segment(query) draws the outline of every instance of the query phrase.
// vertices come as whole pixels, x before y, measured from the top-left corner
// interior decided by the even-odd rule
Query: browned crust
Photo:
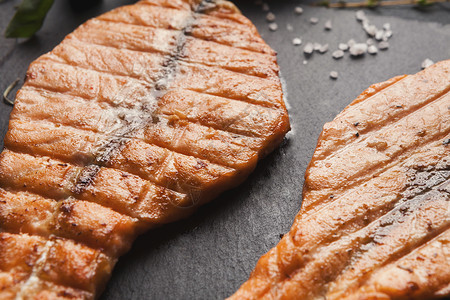
[[[230,299],[431,299],[449,295],[450,267],[449,235],[450,231],[450,145],[450,60],[438,63],[415,75],[396,77],[386,82],[374,85],[365,91],[331,122],[326,124],[319,138],[316,150],[306,172],[302,207],[289,233],[285,235],[277,246],[261,257],[250,277]]]
[[[5,141],[6,148],[0,155],[0,298],[49,299],[93,299],[100,294],[118,257],[128,250],[135,237],[145,230],[186,217],[200,205],[209,201],[222,192],[241,183],[255,167],[258,160],[276,147],[289,129],[289,120],[283,100],[275,53],[261,38],[252,24],[228,1],[172,0],[148,0],[114,10],[84,23],[52,51],[42,56],[30,65],[25,84],[18,93]]]

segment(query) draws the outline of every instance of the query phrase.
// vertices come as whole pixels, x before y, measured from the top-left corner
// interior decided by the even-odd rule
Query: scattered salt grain
[[[305,65],[309,62],[307,60],[303,60],[303,64]]]
[[[294,46],[298,46],[301,45],[302,41],[300,38],[294,38],[292,41],[292,42]]]
[[[383,25],[383,29],[387,31],[389,31],[391,28],[390,23],[386,23]]]
[[[314,43],[313,46],[314,51],[319,51],[321,49],[322,45],[318,43]]]
[[[313,24],[317,24],[319,20],[319,19],[315,17],[311,17],[310,19],[310,23]]]
[[[303,13],[303,8],[299,6],[297,6],[296,8],[295,6],[294,12],[299,15]]]
[[[329,48],[329,45],[328,44],[324,44],[324,46],[323,44],[319,50],[318,49],[319,53],[323,54],[327,52]]]
[[[376,44],[375,43],[374,39],[370,38],[368,39],[367,39],[366,43],[368,46],[372,45]]]
[[[349,52],[351,56],[359,56],[363,55],[367,52],[367,48],[368,48],[367,44],[363,43],[357,43],[350,47]]]
[[[389,43],[387,41],[383,41],[378,44],[378,48],[381,50],[387,50],[389,47]]]
[[[272,12],[269,12],[266,16],[266,20],[270,22],[271,22],[275,21],[276,17]]]
[[[381,41],[383,39],[385,32],[382,30],[377,30],[375,35],[375,39],[378,41]]]
[[[276,31],[278,29],[278,25],[275,23],[270,23],[269,26],[268,26],[271,31]]]
[[[343,57],[344,56],[344,52],[341,50],[337,50],[332,53],[332,57],[335,59],[339,59]]]
[[[422,62],[421,67],[423,69],[427,68],[434,64],[435,63],[431,60],[427,58],[428,59],[426,59]]]
[[[363,24],[363,28],[364,30],[367,34],[368,35],[372,37],[374,37],[376,35],[377,31],[377,29],[375,25],[372,25],[367,22],[364,22]]]
[[[287,24],[286,27],[287,31],[292,32],[294,29],[292,25],[291,24]]]
[[[339,43],[338,48],[343,51],[347,51],[349,48],[349,46],[347,44],[343,43]]]
[[[374,45],[370,45],[367,50],[368,53],[372,55],[374,55],[378,53],[378,50],[376,46]]]
[[[307,43],[304,48],[303,51],[305,54],[309,55],[313,53],[314,49],[314,45],[311,43]]]
[[[338,72],[336,71],[331,71],[329,75],[331,79],[332,79],[336,80],[338,77]]]
[[[384,33],[383,39],[384,38],[388,39],[392,37],[393,33],[391,30],[386,30]]]
[[[329,30],[328,31],[332,30],[332,24],[331,20],[328,20],[326,21],[324,26],[325,30]]]
[[[356,44],[355,40],[354,39],[350,39],[347,43],[348,46],[350,47],[354,45],[355,44]]]
[[[355,16],[356,14],[356,19],[361,22],[364,22],[362,21],[367,20],[367,18],[364,11],[362,10],[357,10]]]

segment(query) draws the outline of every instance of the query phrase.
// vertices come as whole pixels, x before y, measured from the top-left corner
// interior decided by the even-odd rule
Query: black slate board
[[[363,58],[351,59],[347,55],[337,62],[331,58],[331,52],[336,49],[339,42],[345,42],[352,38],[362,42],[367,38],[360,25],[356,23],[353,10],[336,10],[308,6],[306,2],[284,1],[269,2],[271,9],[277,16],[278,31],[270,32],[261,7],[249,1],[235,1],[246,16],[254,22],[267,42],[278,51],[278,57],[286,87],[293,130],[280,148],[260,163],[256,170],[242,186],[224,194],[213,202],[203,207],[189,219],[162,227],[138,238],[131,251],[120,260],[101,299],[222,299],[231,294],[247,279],[258,258],[278,242],[281,234],[287,232],[300,206],[303,175],[314,150],[318,136],[324,123],[329,121],[370,84],[382,81],[396,75],[419,72],[421,63],[426,57],[436,61],[450,58],[450,4],[438,4],[423,11],[408,7],[393,7],[366,11],[371,21],[379,27],[386,22],[390,22],[394,35],[390,40],[390,50],[380,52],[375,56],[367,55]],[[23,77],[30,62],[56,45],[69,33],[85,20],[118,6],[135,2],[128,0],[106,0],[87,10],[74,13],[67,0],[56,1],[42,29],[32,40],[18,42],[0,38],[0,91],[17,77]],[[309,41],[330,44],[330,51],[323,55],[316,53],[304,64],[303,46]],[[4,31],[18,1],[7,1],[0,5],[0,30]],[[6,130],[11,106],[0,103],[0,126],[2,140]],[[292,46],[292,38],[299,36],[304,41],[301,47]],[[302,5],[305,11],[300,17],[292,11],[296,5]],[[329,32],[324,31],[324,21],[332,19],[333,29]],[[332,69],[339,72],[338,80],[329,80],[329,73]],[[320,18],[316,26],[309,23],[310,16]],[[294,27],[293,33],[286,30],[287,23]]]

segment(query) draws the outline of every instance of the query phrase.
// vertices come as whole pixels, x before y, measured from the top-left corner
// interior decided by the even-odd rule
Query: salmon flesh
[[[250,277],[230,299],[346,299],[350,300],[401,299],[432,299],[450,296],[450,60],[438,63],[414,75],[397,77],[385,82],[373,85],[365,91],[331,122],[325,125],[312,159],[306,172],[302,207],[289,233],[285,234],[277,246],[261,257]]]
[[[66,37],[61,44],[32,63],[28,70],[26,82],[17,94],[5,141],[5,148],[0,156],[0,299],[95,299],[103,289],[119,256],[126,252],[137,235],[149,229],[188,216],[200,205],[211,200],[224,191],[240,184],[255,167],[257,161],[278,146],[289,129],[289,121],[283,98],[275,52],[262,40],[254,26],[230,2],[219,0],[145,0],[133,5],[119,8],[88,21]]]

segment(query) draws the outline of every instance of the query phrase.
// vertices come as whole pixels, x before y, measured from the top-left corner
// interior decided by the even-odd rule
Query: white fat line
[[[30,295],[30,289],[31,289],[36,286],[39,280],[38,273],[41,271],[47,260],[48,254],[51,248],[54,244],[55,243],[53,240],[49,239],[45,244],[44,246],[44,250],[34,265],[30,276],[25,283],[23,283],[19,292],[16,296],[15,300],[20,300],[24,299],[24,296]]]

